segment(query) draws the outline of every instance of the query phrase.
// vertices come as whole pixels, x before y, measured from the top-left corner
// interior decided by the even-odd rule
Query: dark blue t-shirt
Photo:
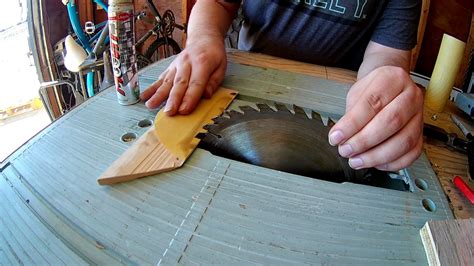
[[[323,65],[342,67],[357,70],[362,61],[365,49],[370,40],[389,47],[405,50],[411,50],[416,43],[416,37],[421,5],[420,0],[244,0],[242,8],[244,19],[239,38],[239,49],[263,53],[296,60]]]

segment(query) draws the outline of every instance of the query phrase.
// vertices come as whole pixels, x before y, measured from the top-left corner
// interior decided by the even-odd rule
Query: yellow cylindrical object
[[[433,72],[425,95],[425,106],[436,112],[442,112],[449,97],[459,70],[465,47],[465,43],[449,35],[444,34]]]

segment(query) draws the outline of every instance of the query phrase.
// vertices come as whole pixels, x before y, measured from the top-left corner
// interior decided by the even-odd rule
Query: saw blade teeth
[[[320,113],[322,121],[325,126],[328,126],[329,118],[328,117],[321,114]]]
[[[300,107],[296,105],[293,105],[293,109],[295,113],[295,114],[299,114],[307,116],[306,115],[306,113],[303,108]]]
[[[291,113],[289,109],[286,106],[286,105],[279,103],[275,103],[275,106],[277,110],[278,111]]]
[[[235,110],[228,110],[230,111],[226,111],[226,113],[230,118],[238,116],[242,116],[243,115],[242,113]]]
[[[195,138],[200,139],[201,139],[201,140],[205,138],[207,134],[203,132],[199,132],[195,137]]]
[[[222,116],[219,116],[212,118],[212,121],[216,124],[222,123],[223,122],[229,119],[227,118]]]
[[[312,114],[312,118],[313,120],[317,120],[321,122],[322,122],[322,118],[320,114],[316,112],[313,111]]]
[[[207,124],[202,127],[202,128],[208,131],[212,128],[212,124]]]
[[[253,112],[257,112],[259,111],[250,106],[241,106],[239,107],[245,115],[245,113]]]
[[[259,104],[256,104],[260,111],[261,112],[274,112],[274,111],[271,107],[266,104],[261,103],[257,103]]]
[[[332,118],[328,118],[327,125],[327,127],[331,128],[331,127],[335,125],[335,123]]]

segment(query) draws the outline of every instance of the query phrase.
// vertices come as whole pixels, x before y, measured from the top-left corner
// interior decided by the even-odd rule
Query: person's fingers
[[[386,67],[381,70],[375,71],[378,75],[374,77],[372,73],[365,77],[361,83],[366,88],[357,101],[336,124],[331,129],[329,135],[329,143],[334,146],[344,142],[360,130],[378,113],[399,94],[404,88],[406,80],[406,74],[403,69],[394,68],[388,75]],[[371,80],[369,79],[373,78],[367,85],[365,79]],[[391,77],[390,82],[387,82],[388,78],[386,77]],[[354,86],[362,86],[357,84]]]
[[[161,74],[160,75],[156,81],[154,82],[146,89],[140,94],[140,99],[143,100],[147,100],[151,98],[159,87],[162,85],[164,77],[168,72],[168,69]]]
[[[224,78],[226,70],[226,66],[227,64],[225,60],[223,64],[222,62],[219,67],[213,72],[208,81],[204,92],[204,97],[209,98],[211,98],[214,93],[222,82]]]
[[[381,143],[404,127],[414,115],[421,112],[422,96],[421,90],[417,88],[413,88],[404,91],[378,113],[369,123],[353,136],[339,146],[339,152],[342,157],[349,157],[364,152]]]
[[[149,109],[153,109],[157,108],[167,99],[170,92],[171,88],[173,85],[172,79],[176,72],[176,70],[173,66],[162,78],[159,78],[162,80],[161,84],[158,88],[153,95],[145,104]]]
[[[183,96],[182,101],[180,105],[178,110],[179,114],[185,115],[191,113],[196,107],[203,94],[212,70],[211,70],[206,62],[203,62],[192,69],[191,74],[189,85]]]
[[[169,73],[165,76],[162,87],[159,89],[163,88],[163,95],[167,95],[167,100],[166,104],[164,108],[164,112],[168,115],[174,115],[176,112],[183,95],[184,95],[185,91],[186,88],[182,89],[179,90],[174,87],[174,81],[177,74],[177,70],[176,68],[172,68]]]
[[[355,104],[364,92],[365,87],[372,81],[372,79],[366,78],[362,80],[357,82],[352,86],[347,94],[346,99],[346,104],[345,111],[348,112]]]
[[[150,86],[149,90],[154,90],[154,94],[145,102],[145,105],[150,109],[154,109],[158,108],[161,104],[162,102],[166,100],[169,94],[169,92],[171,88],[171,84],[168,82],[164,82],[166,78],[166,77],[169,73],[169,71],[167,70],[161,74],[159,78],[155,83]],[[155,86],[157,86],[156,88],[155,90]]]
[[[417,159],[418,159],[421,154],[423,146],[423,140],[424,139],[420,138],[416,146],[409,152],[405,154],[399,158],[391,162],[380,165],[374,167],[382,171],[397,171],[404,168],[409,166],[410,165]]]
[[[422,140],[422,118],[423,120],[422,111],[413,117],[406,125],[406,126],[393,136],[374,148],[368,151],[349,158],[349,165],[355,169],[367,168],[382,165],[388,162],[393,162],[402,156],[402,155],[410,153],[414,148],[418,148],[420,140]]]
[[[181,63],[176,69],[176,73],[173,77],[172,86],[168,95],[169,95],[164,111],[166,114],[171,116],[176,114],[182,102],[184,96],[188,87],[188,83],[191,73],[191,65],[186,62]]]

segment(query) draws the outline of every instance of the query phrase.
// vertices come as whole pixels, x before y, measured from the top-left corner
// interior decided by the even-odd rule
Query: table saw
[[[127,106],[118,105],[114,89],[110,88],[89,100],[50,125],[13,154],[1,168],[0,189],[0,264],[164,264],[188,263],[209,264],[320,264],[397,265],[404,264],[425,265],[428,261],[418,232],[428,220],[452,219],[453,215],[439,182],[424,154],[412,165],[398,173],[406,178],[404,190],[349,182],[333,182],[258,166],[215,155],[202,148],[197,148],[182,167],[176,170],[110,186],[98,186],[96,178],[133,143],[133,139],[143,135],[157,113],[147,110],[143,103]],[[223,86],[237,90],[239,94],[228,109],[237,111],[242,106],[252,106],[258,111],[262,103],[274,108],[278,104],[286,106],[295,114],[294,105],[308,114],[316,112],[324,118],[338,118],[344,113],[345,95],[350,86],[351,77],[344,75],[345,71],[311,67],[294,70],[278,70],[285,61],[273,60],[275,68],[265,68],[230,61]],[[142,89],[150,85],[171,61],[167,59],[146,68],[140,74],[140,85]]]

